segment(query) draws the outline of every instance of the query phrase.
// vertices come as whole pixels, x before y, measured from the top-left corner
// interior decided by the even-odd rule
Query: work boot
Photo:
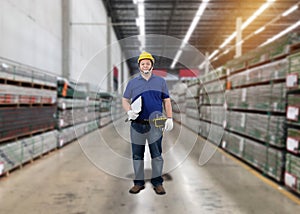
[[[136,194],[138,193],[146,187],[144,185],[140,186],[142,185],[134,185],[129,191],[129,193]]]
[[[166,192],[162,185],[157,185],[159,186],[155,186],[154,189],[156,193],[156,194],[161,195],[166,194]]]

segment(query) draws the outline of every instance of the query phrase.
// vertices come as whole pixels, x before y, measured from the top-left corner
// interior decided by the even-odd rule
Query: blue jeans
[[[162,157],[162,129],[155,127],[153,123],[147,124],[143,124],[133,121],[131,124],[130,131],[132,150],[133,166],[135,175],[134,182],[135,185],[145,185],[144,176],[144,156],[146,141],[147,140],[151,156],[151,161],[152,171],[151,182],[153,186],[157,186],[163,183],[162,173],[163,167],[163,163],[164,161]]]

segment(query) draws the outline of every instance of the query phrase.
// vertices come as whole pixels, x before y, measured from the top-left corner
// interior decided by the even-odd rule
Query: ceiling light
[[[286,16],[298,9],[298,5],[296,5],[292,7],[283,13],[282,16]]]
[[[257,10],[256,10],[254,14],[245,21],[242,25],[242,30],[244,29],[253,21],[268,7],[270,7],[268,6],[276,0],[269,0],[264,4]],[[219,48],[223,48],[233,40],[237,34],[236,30],[235,32],[230,35],[219,47]]]
[[[145,39],[145,11],[144,0],[133,0],[133,3],[136,4],[137,4],[138,13],[138,17],[136,19],[136,24],[138,28],[139,26],[139,36],[138,38],[141,44],[141,45],[140,49],[143,50],[145,49],[146,42]]]
[[[208,58],[209,60],[214,57],[218,52],[219,54],[219,50],[218,49],[214,51]]]
[[[188,42],[191,36],[199,21],[202,15],[206,8],[208,3],[211,0],[203,0],[201,4],[200,4],[198,9],[196,13],[184,38],[179,49],[176,54],[175,59],[174,57],[172,64],[171,63],[171,68],[172,70],[175,66],[175,65],[180,57],[182,53],[182,50]]]
[[[140,18],[141,16],[144,17],[145,15],[144,5],[142,2],[138,4],[138,14]]]
[[[220,48],[224,48],[237,34],[236,30],[235,32],[232,33],[219,47]]]
[[[136,18],[136,26],[139,27],[140,25],[140,23],[139,18]]]
[[[297,27],[300,26],[300,21],[297,22],[291,26],[282,31],[276,35],[269,39],[264,43],[261,45],[259,46],[263,46],[274,41],[279,38],[291,31]]]
[[[219,59],[219,56],[216,57],[211,61],[215,61]]]
[[[133,3],[136,4],[140,2],[144,2],[144,0],[133,0]]]
[[[265,26],[264,26],[260,28],[254,32],[254,34],[258,34],[263,31],[265,30]]]
[[[225,54],[229,53],[230,49],[228,49],[224,51],[223,54],[223,55],[227,55]]]
[[[239,41],[237,44],[236,42],[236,46],[238,46],[242,44],[243,42],[244,44],[244,40]]]
[[[190,37],[198,23],[205,9],[206,8],[209,1],[210,0],[205,0],[204,2],[203,0],[199,7],[194,18],[193,19],[183,41],[185,42],[183,43],[187,43],[189,41]]]
[[[264,4],[257,10],[256,10],[254,14],[246,20],[247,21],[243,23],[242,26],[242,30],[244,29],[254,20],[266,9],[271,5],[269,4],[271,4],[276,0],[269,0]]]
[[[3,63],[2,62],[2,67],[5,68],[9,68],[9,66],[7,64]]]
[[[178,61],[180,56],[181,56],[182,52],[182,50],[178,50],[174,59],[173,60],[173,61],[170,67],[172,68],[170,69],[174,69],[175,66]]]
[[[271,3],[275,2],[277,0],[267,0],[259,9],[255,11],[253,15],[246,20],[242,25],[241,29],[243,30],[244,29],[260,15],[265,9],[269,7]],[[226,39],[225,40],[219,47],[221,49],[223,48],[227,45],[236,37],[237,33],[237,31],[235,31]],[[217,48],[209,57],[210,60],[212,58],[219,52]],[[222,54],[227,54],[229,51],[229,49],[228,49]],[[237,44],[238,45],[240,44],[244,41],[242,41]]]
[[[204,60],[199,66],[198,68],[201,69],[203,69],[206,61]]]

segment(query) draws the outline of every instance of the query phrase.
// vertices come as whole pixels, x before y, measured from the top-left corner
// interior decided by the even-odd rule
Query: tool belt
[[[154,124],[155,127],[159,128],[163,128],[165,125],[165,121],[166,123],[167,118],[163,117],[157,117],[159,118],[155,118],[151,120],[144,119],[142,120],[135,120],[131,122],[133,122],[141,124],[150,124],[150,123]]]

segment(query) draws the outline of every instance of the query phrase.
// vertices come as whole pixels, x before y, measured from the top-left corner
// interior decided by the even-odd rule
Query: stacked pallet
[[[187,89],[187,85],[184,83],[176,83],[175,85],[174,83],[172,90],[170,91],[170,95],[172,102],[173,118],[178,122],[184,124],[186,124],[186,105],[185,98]]]
[[[283,181],[285,143],[284,139],[285,133],[286,92],[285,77],[288,71],[288,63],[286,59],[278,56],[285,56],[285,51],[275,57],[272,62],[264,61],[259,61],[259,63],[250,65],[247,56],[239,60],[244,61],[245,68],[240,67],[236,70],[229,65],[228,72],[228,89],[226,92],[226,123],[224,124],[226,131],[223,141],[222,147],[229,152],[237,156],[255,167],[263,173],[271,177],[280,182]],[[264,50],[260,50],[262,55],[266,57],[266,54],[262,54]],[[284,50],[285,48],[279,48],[275,50]],[[229,141],[233,138],[233,142]]]
[[[95,121],[91,121],[89,122],[76,124],[72,126],[67,127],[63,129],[59,130],[58,135],[58,146],[59,148],[71,142],[92,131],[96,130],[99,126]]]
[[[112,110],[115,106],[114,105],[112,109],[112,101],[114,100],[114,96],[112,94],[104,92],[100,92],[99,94],[100,102],[100,127],[103,127],[111,123],[112,121],[113,114]],[[120,104],[119,107],[120,108]],[[120,111],[120,109],[118,110]]]
[[[0,131],[1,129],[0,136],[0,141],[2,142],[32,135],[33,134],[41,133],[55,128],[55,121],[54,117],[56,110],[56,105],[52,105],[48,106],[16,107],[4,107],[0,108]]]
[[[229,61],[226,65],[227,69],[230,74],[237,73],[244,71],[248,69],[264,65],[269,66],[269,63],[286,58],[290,54],[292,50],[292,45],[300,42],[300,36],[296,33],[293,33],[286,35],[275,41],[264,46],[253,50],[235,59]],[[276,73],[279,77],[280,73],[270,71],[272,76],[273,74],[276,78]],[[262,70],[268,70],[266,67]],[[264,79],[259,78],[260,81]]]
[[[250,138],[254,138],[255,140],[265,142],[270,145],[280,148],[284,148],[285,146],[283,139],[285,132],[285,116],[279,116],[264,114],[253,113],[236,111],[226,111],[226,129],[233,132],[246,136]]]
[[[100,107],[101,103],[100,99],[96,96],[88,96],[93,94],[88,91],[87,84],[76,84],[64,79],[58,79],[58,98],[57,121],[56,126],[59,132],[58,137],[58,147],[61,147],[68,143],[69,143],[85,134],[98,128],[100,121]],[[93,127],[90,129],[85,127]]]
[[[50,151],[51,151],[57,147],[57,130],[47,132],[31,137],[25,138],[12,142],[2,143],[0,146],[0,163],[2,163],[3,167],[0,171],[0,175],[4,173],[4,172],[8,172],[15,168],[23,165],[23,164],[33,160],[38,157]]]
[[[254,110],[261,111],[280,112],[282,113],[286,111],[286,87],[285,83],[281,83],[273,84],[273,83],[265,85],[253,85],[248,87],[238,88],[226,92],[226,103],[227,107],[233,109]]]
[[[200,81],[199,106],[200,130],[199,134],[203,137],[206,138],[214,144],[219,145],[221,141],[224,131],[223,124],[225,120],[225,110],[224,106],[225,98],[226,74],[226,69],[221,69],[219,70],[215,70],[201,77],[200,76]]]
[[[200,123],[199,118],[200,120],[199,113],[199,105],[198,107],[199,101],[199,90],[200,88],[199,79],[194,79],[196,80],[192,80],[187,84],[187,88],[185,98],[185,104],[186,102],[185,111],[186,119],[184,125],[195,132],[195,133],[199,133],[200,129]]]
[[[113,96],[111,103],[111,115],[112,121],[115,121],[124,116],[124,111],[122,105],[122,98],[123,97],[115,95],[117,96]]]

